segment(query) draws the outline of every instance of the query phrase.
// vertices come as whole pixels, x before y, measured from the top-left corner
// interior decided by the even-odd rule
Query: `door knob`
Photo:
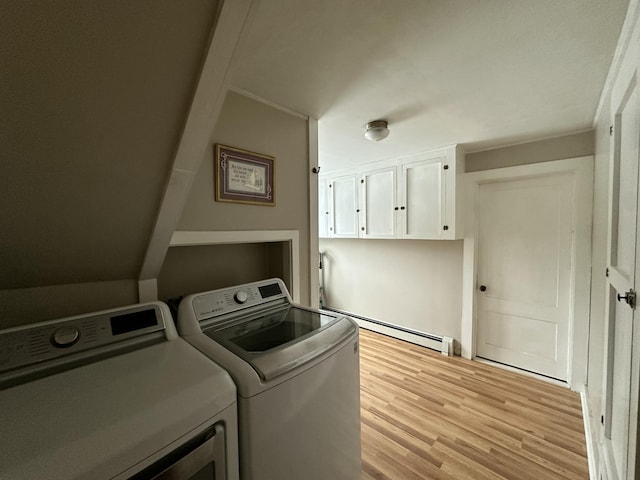
[[[488,288],[484,285],[481,285],[479,288],[479,289],[481,292],[485,292],[487,289]]]
[[[617,299],[618,301],[625,300],[626,303],[633,309],[635,309],[636,299],[636,293],[634,290],[630,290],[624,293],[626,294],[623,296],[618,293],[617,295]]]

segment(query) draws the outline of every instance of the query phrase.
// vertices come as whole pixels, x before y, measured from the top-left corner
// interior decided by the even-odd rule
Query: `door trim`
[[[480,184],[498,181],[525,179],[531,177],[564,173],[572,173],[575,179],[574,200],[575,209],[573,222],[574,240],[574,248],[572,254],[572,263],[574,267],[571,274],[568,365],[567,382],[572,390],[577,390],[586,383],[587,375],[589,322],[590,314],[591,254],[593,183],[594,156],[584,156],[575,158],[468,173],[464,174],[465,222],[463,252],[463,301],[461,325],[461,350],[463,358],[474,359],[476,352],[476,296],[477,258],[477,201]]]

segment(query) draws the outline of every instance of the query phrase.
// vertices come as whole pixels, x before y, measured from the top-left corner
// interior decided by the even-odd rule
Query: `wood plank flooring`
[[[504,479],[524,480],[589,479],[583,423],[579,395],[567,389],[491,366],[455,357],[446,357],[432,350],[361,329],[360,333],[361,389],[362,480],[380,479],[401,480],[409,479],[476,480]]]

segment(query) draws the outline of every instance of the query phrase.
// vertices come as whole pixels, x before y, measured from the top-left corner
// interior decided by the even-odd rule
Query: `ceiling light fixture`
[[[366,126],[365,137],[371,141],[379,141],[385,139],[389,135],[388,122],[385,120],[375,120],[370,122]]]

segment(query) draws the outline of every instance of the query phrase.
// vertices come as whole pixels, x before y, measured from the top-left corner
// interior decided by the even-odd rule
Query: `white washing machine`
[[[75,479],[149,479],[238,480],[236,388],[229,374],[177,336],[168,306],[155,302],[51,321],[0,331],[0,476],[3,480],[50,479],[60,480]]]
[[[353,480],[359,479],[361,470],[360,433],[359,349],[357,324],[351,319],[294,305],[283,282],[278,278],[189,296],[179,304],[178,327],[180,335],[230,373],[238,388],[240,475],[243,480]]]

